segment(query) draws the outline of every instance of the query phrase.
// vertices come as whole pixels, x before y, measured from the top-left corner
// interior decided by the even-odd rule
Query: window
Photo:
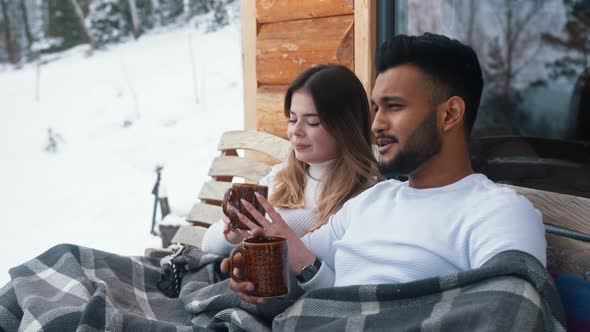
[[[472,137],[474,167],[496,181],[521,185],[590,197],[590,0],[397,0],[395,4],[393,25],[396,33],[415,35],[427,32],[440,33],[459,40],[473,47],[478,55],[484,74],[485,87]],[[387,15],[378,15],[380,21]]]

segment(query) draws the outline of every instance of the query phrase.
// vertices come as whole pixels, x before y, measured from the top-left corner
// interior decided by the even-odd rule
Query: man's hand
[[[287,238],[289,267],[293,275],[299,275],[303,267],[312,264],[315,260],[314,254],[308,249],[297,235],[274,209],[263,196],[256,193],[257,199],[264,208],[272,221],[267,220],[261,213],[248,202],[244,200],[241,201],[244,206],[260,225],[258,225],[236,210],[236,212],[241,221],[251,229],[242,233],[244,239],[266,236],[283,236]],[[241,300],[251,303],[265,303],[267,299],[248,295],[253,291],[255,286],[252,282],[244,281],[238,281],[230,278],[230,288],[239,293]],[[243,257],[237,254],[234,260],[234,269],[233,273],[241,278],[245,279],[243,272],[239,267],[243,266]],[[229,258],[225,258],[221,264],[221,272],[229,272]]]
[[[237,281],[230,277],[230,283],[229,285],[231,289],[238,293],[240,297],[243,301],[255,304],[259,303],[260,304],[267,303],[265,298],[256,297],[248,295],[250,293],[254,290],[255,286],[252,282],[244,281]],[[234,269],[233,274],[243,279],[246,278],[240,267],[243,266],[244,261],[242,255],[236,255],[233,262],[234,264]],[[222,272],[229,273],[229,258],[225,258],[222,262],[220,268]],[[260,231],[254,231],[254,236],[262,236],[265,235],[258,232]]]

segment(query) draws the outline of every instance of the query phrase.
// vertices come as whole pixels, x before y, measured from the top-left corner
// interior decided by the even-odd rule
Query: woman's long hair
[[[323,64],[308,69],[299,74],[289,86],[285,96],[284,107],[285,116],[289,119],[292,97],[295,92],[305,92],[311,96],[316,108],[321,124],[338,143],[339,147],[338,155],[321,180],[321,190],[315,213],[321,222],[309,231],[315,230],[327,222],[329,217],[340,209],[346,201],[360,193],[381,179],[371,147],[371,118],[367,95],[362,84],[351,70],[343,66],[331,64]],[[308,165],[296,159],[293,149],[289,155],[286,167],[277,173],[275,180],[275,189],[269,200],[276,207],[292,209],[305,207],[304,189],[307,183],[306,173]]]

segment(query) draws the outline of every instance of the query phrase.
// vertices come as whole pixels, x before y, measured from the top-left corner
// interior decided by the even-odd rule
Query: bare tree
[[[6,48],[8,55],[8,61],[12,63],[16,63],[18,59],[17,53],[17,49],[15,39],[13,32],[11,28],[11,22],[9,13],[9,9],[5,1],[6,0],[0,0],[0,4],[2,8],[2,12],[4,24],[4,36]]]
[[[407,17],[412,18],[408,21],[408,25],[407,29],[409,34],[420,34],[426,32],[440,32],[441,22],[441,2],[437,0],[433,1],[433,0],[426,1],[422,0],[415,0],[411,1],[408,1],[407,8]],[[425,15],[424,13],[430,13],[429,15]]]
[[[21,0],[20,2],[21,10],[23,18],[23,24],[27,41],[28,47],[30,49],[33,43],[33,39],[29,23],[28,13],[27,11],[27,7],[25,3],[25,0]]]
[[[133,34],[136,39],[140,36],[141,32],[141,24],[139,16],[138,16],[136,4],[135,0],[128,0],[129,7],[131,16]]]
[[[470,45],[474,45],[476,41],[475,40],[475,25],[478,9],[478,1],[474,0],[469,0],[468,5],[469,14],[468,17],[467,29],[466,38],[466,42]]]
[[[510,94],[514,86],[514,82],[519,73],[538,57],[543,45],[539,32],[543,24],[543,15],[546,1],[538,0],[523,2],[517,2],[509,0],[504,0],[502,7],[496,16],[500,33],[489,45],[487,56],[484,60],[488,68],[489,78],[501,94],[506,96]]]
[[[87,40],[93,49],[97,48],[96,47],[96,44],[86,25],[83,11],[79,4],[77,0],[71,0],[71,3],[74,8],[75,12],[78,17],[80,26]]]
[[[504,0],[497,4],[493,5],[495,15],[489,17],[495,20],[496,24],[492,24],[493,37],[480,38],[489,41],[484,45],[485,53],[481,54],[480,59],[487,85],[491,88],[482,108],[482,116],[486,113],[489,121],[487,130],[501,130],[493,134],[503,133],[522,134],[527,131],[531,124],[530,117],[531,113],[523,108],[524,95],[523,90],[526,86],[532,84],[544,75],[542,71],[532,70],[536,65],[541,66],[543,44],[540,32],[550,30],[553,19],[548,0],[534,0],[524,1]]]
[[[482,2],[478,0],[468,0],[458,3],[452,0],[447,0],[447,4],[454,13],[453,17],[456,22],[453,27],[457,31],[454,35],[468,45],[472,47],[481,60],[486,53],[486,42],[488,39],[482,30],[484,30],[481,23],[480,10],[482,6]],[[485,66],[482,66],[482,71],[484,72],[484,76],[488,77],[488,74]]]

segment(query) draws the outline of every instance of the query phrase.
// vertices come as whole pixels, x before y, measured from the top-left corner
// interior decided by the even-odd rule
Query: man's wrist
[[[317,257],[314,257],[314,261],[311,264],[304,266],[296,277],[301,283],[305,283],[311,280],[316,275],[320,268],[322,263],[321,262]]]

